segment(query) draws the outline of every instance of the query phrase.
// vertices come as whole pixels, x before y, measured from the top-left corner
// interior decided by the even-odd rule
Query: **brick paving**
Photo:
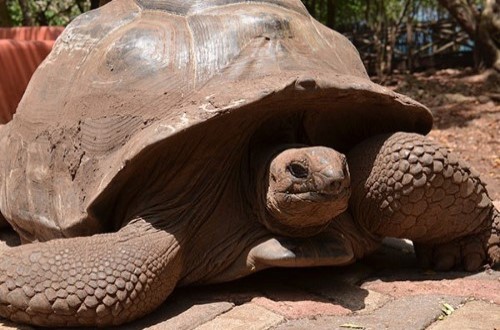
[[[163,306],[150,316],[120,328],[129,330],[138,329],[212,330],[225,329],[259,330],[322,329],[426,329],[430,330],[463,329],[500,330],[500,271],[488,270],[475,274],[460,272],[438,273],[419,269],[409,246],[390,243],[391,247],[384,247],[379,252],[363,261],[347,267],[330,267],[311,269],[279,269],[269,270],[235,282],[203,287],[190,287],[177,290]],[[12,329],[33,330],[25,326],[19,328],[12,324],[0,322],[0,329]]]
[[[427,329],[432,330],[466,329],[500,329],[500,306],[496,304],[493,304],[481,301],[473,301],[468,302],[447,318],[439,322],[433,324]]]
[[[327,267],[311,269],[272,269],[235,282],[202,287],[189,287],[176,290],[163,306],[152,314],[120,329],[171,329],[180,330],[195,329],[199,330],[224,329],[263,330],[316,329],[424,329],[431,330],[460,329],[500,330],[500,271],[488,269],[476,274],[461,272],[439,273],[418,268],[411,246],[404,242],[388,241],[386,246],[363,261],[347,267]],[[11,329],[34,330],[30,327],[16,325],[0,320],[0,329]]]

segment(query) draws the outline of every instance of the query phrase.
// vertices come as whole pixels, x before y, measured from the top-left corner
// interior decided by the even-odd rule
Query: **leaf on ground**
[[[349,323],[348,323],[346,324],[340,325],[341,328],[356,329],[366,329],[364,328],[366,327],[357,325]]]
[[[442,303],[442,307],[441,309],[443,313],[447,316],[451,315],[455,310],[454,307],[447,303]]]

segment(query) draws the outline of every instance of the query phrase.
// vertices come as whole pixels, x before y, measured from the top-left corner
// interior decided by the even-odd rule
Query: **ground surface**
[[[500,271],[487,270],[476,274],[458,272],[440,273],[419,269],[416,264],[411,245],[391,243],[369,258],[349,267],[335,268],[270,270],[236,282],[214,286],[178,289],[156,313],[121,329],[263,329],[427,329],[431,330],[452,329],[471,329],[500,330]],[[436,118],[436,129],[430,134],[433,138],[448,145],[481,172],[488,185],[491,197],[500,201],[500,126],[499,85],[489,75],[464,75],[451,70],[437,72],[430,76],[422,74],[409,77],[397,77],[388,83],[394,88],[413,97],[430,106]],[[3,324],[6,329],[10,324]]]
[[[489,270],[474,274],[460,272],[438,273],[419,269],[415,264],[414,256],[407,247],[399,248],[384,247],[375,255],[350,267],[309,269],[277,269],[263,272],[242,280],[221,285],[178,289],[161,308],[148,317],[119,328],[128,330],[143,329],[169,329],[176,330],[189,329],[206,330],[249,329],[274,330],[307,329],[385,329],[404,330],[424,329],[433,330],[466,329],[487,330],[500,329],[500,272]],[[31,327],[17,327],[11,324],[0,322],[0,328],[33,330]]]

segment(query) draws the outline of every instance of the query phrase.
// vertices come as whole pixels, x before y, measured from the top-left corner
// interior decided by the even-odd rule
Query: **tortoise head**
[[[266,216],[261,216],[261,222],[272,232],[289,236],[307,237],[317,234],[327,226],[333,218],[347,209],[350,192],[350,178],[345,156],[331,148],[319,147],[297,147],[286,149],[271,156],[266,171],[266,184],[260,187],[266,191],[260,192],[265,198]]]

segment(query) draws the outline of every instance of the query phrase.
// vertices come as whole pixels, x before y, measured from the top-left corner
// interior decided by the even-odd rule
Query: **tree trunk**
[[[394,25],[387,27],[387,34],[386,55],[386,62],[385,71],[388,75],[392,75],[393,71],[393,63],[394,51],[397,39],[398,26]]]
[[[99,2],[99,6],[102,6],[112,1],[113,0],[100,0]]]
[[[30,7],[27,1],[25,0],[19,0],[19,4],[23,15],[22,24],[25,26],[33,26],[34,24],[32,16]]]
[[[441,5],[446,8],[464,30],[475,43],[475,48],[476,68],[494,68],[500,71],[500,65],[499,61],[500,57],[500,41],[498,36],[500,35],[500,18],[498,13],[500,9],[500,4],[495,0],[486,0],[484,9],[482,14],[478,13],[473,5],[471,5],[465,0],[437,0]]]
[[[468,34],[471,38],[475,39],[477,18],[478,13],[473,6],[469,4],[467,0],[438,0],[439,3],[448,10],[451,15]]]
[[[481,55],[482,65],[487,68],[493,68],[500,73],[500,2],[493,0],[486,0],[485,8],[481,15],[478,27],[476,43],[477,53]]]
[[[414,44],[413,23],[413,17],[409,14],[407,20],[406,24],[407,48],[408,48],[407,53],[408,58],[407,59],[407,70],[411,73],[413,73],[413,50]]]
[[[12,21],[9,14],[6,0],[0,0],[0,26],[7,27],[13,26],[12,25]]]

